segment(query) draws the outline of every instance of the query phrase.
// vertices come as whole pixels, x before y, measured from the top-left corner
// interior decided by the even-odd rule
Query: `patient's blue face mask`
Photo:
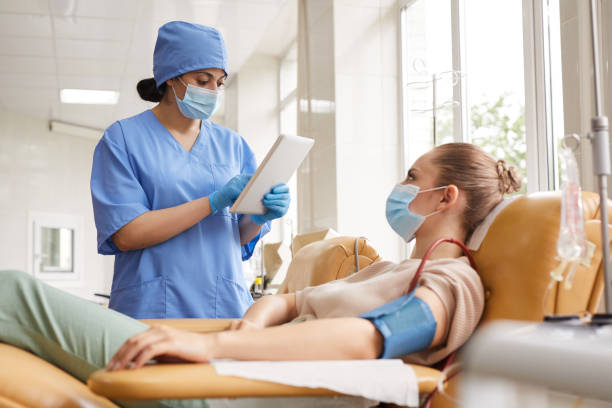
[[[419,186],[408,184],[397,184],[392,191],[389,196],[386,203],[386,217],[390,227],[408,243],[415,237],[416,232],[423,223],[427,217],[436,214],[441,211],[436,211],[427,215],[421,215],[411,212],[408,205],[413,201],[417,194],[437,190],[444,189],[448,186],[443,186],[420,191]]]
[[[183,100],[179,99],[176,94],[173,87],[172,87],[179,109],[184,116],[194,119],[206,120],[211,117],[219,106],[223,91],[219,90],[215,91],[199,87],[189,84],[185,84],[179,76],[178,80],[187,87]]]

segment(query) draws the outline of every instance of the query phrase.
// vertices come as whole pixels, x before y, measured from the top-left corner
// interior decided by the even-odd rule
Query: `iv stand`
[[[608,177],[611,173],[608,118],[602,112],[600,89],[600,63],[598,53],[597,18],[595,0],[590,0],[590,8],[593,62],[595,107],[595,115],[591,119],[591,130],[586,137],[591,141],[594,173],[597,179],[599,192],[602,246],[602,260],[604,276],[604,288],[605,314],[595,314],[590,321],[597,324],[603,323],[608,324],[612,323],[612,273],[610,269],[610,251],[608,226],[607,185]],[[574,143],[579,141],[579,136],[572,134],[564,137],[564,144],[570,146]]]
[[[607,179],[611,172],[610,165],[610,153],[608,123],[608,118],[602,114],[599,74],[600,74],[600,63],[598,53],[597,20],[595,4],[595,0],[590,0],[591,27],[592,41],[594,76],[595,115],[591,120],[591,131],[587,136],[592,145],[592,152],[594,168],[594,174],[597,176],[599,188],[602,243],[602,258],[604,274],[604,289],[605,307],[606,313],[612,313],[612,277],[610,269],[610,252],[608,226],[607,185]]]

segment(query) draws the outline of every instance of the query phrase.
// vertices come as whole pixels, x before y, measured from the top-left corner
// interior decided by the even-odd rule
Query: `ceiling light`
[[[118,104],[119,92],[114,91],[102,90],[69,89],[60,89],[60,99],[62,103],[73,104]]]

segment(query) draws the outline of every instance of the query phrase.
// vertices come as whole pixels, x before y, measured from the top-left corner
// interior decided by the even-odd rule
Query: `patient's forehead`
[[[411,168],[415,170],[419,175],[424,178],[427,177],[436,178],[438,174],[438,170],[433,161],[433,156],[432,152],[428,152],[417,159],[413,164]]]

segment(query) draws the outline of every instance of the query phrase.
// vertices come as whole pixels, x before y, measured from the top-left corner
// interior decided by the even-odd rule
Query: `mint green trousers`
[[[74,296],[45,284],[25,273],[17,271],[0,271],[0,341],[29,351],[67,372],[84,383],[91,373],[103,367],[126,340],[133,335],[146,330],[148,326],[134,319],[86,300]],[[182,400],[139,403],[131,402],[118,402],[119,405],[130,407],[168,406],[175,407],[208,407],[205,400]]]

